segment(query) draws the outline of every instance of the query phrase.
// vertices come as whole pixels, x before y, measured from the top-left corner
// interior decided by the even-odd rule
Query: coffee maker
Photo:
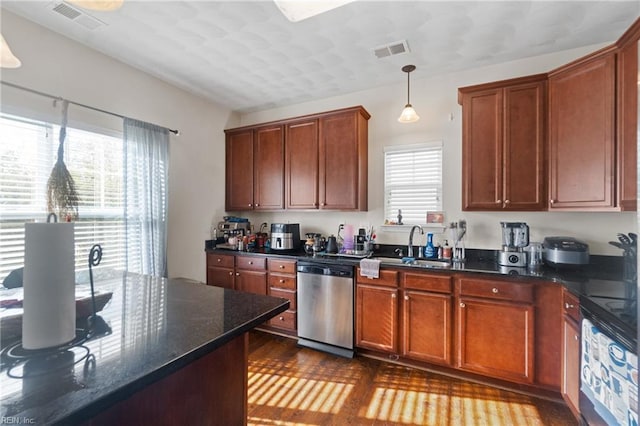
[[[503,266],[520,267],[527,267],[527,254],[523,249],[529,245],[529,228],[527,224],[522,222],[501,222],[502,230],[502,250],[498,252],[498,264]]]

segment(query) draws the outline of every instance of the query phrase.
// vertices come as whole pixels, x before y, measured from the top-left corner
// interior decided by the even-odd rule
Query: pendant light
[[[418,121],[420,117],[417,114],[410,102],[410,73],[417,68],[413,65],[407,65],[402,68],[402,71],[407,73],[407,103],[404,108],[398,120],[401,123],[410,123]]]
[[[1,33],[0,35],[0,68],[17,68],[21,66],[21,62],[12,52],[8,44]]]

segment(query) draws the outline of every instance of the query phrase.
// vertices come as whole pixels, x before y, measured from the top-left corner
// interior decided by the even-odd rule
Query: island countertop
[[[22,355],[13,345],[4,344],[2,350],[2,363],[0,371],[0,417],[15,424],[77,424],[90,418],[109,407],[208,354],[288,308],[289,302],[284,299],[239,292],[192,282],[124,273],[115,278],[102,281],[95,286],[102,292],[112,292],[111,299],[99,314],[110,325],[111,333],[79,341],[76,345],[49,356],[44,361],[11,357],[8,353]]]

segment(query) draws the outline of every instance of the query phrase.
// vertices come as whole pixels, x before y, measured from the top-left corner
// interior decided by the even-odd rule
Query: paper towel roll
[[[25,261],[23,285],[24,289],[22,336],[22,345],[24,349],[40,349],[53,347],[70,342],[75,338],[75,272],[74,223],[26,223],[25,228]]]

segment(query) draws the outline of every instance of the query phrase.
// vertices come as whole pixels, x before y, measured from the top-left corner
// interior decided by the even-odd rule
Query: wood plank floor
[[[561,404],[419,370],[361,357],[347,359],[297,346],[295,340],[259,332],[250,332],[248,392],[248,425],[264,426],[279,425],[462,425],[547,425],[560,426],[577,425],[568,408]]]

